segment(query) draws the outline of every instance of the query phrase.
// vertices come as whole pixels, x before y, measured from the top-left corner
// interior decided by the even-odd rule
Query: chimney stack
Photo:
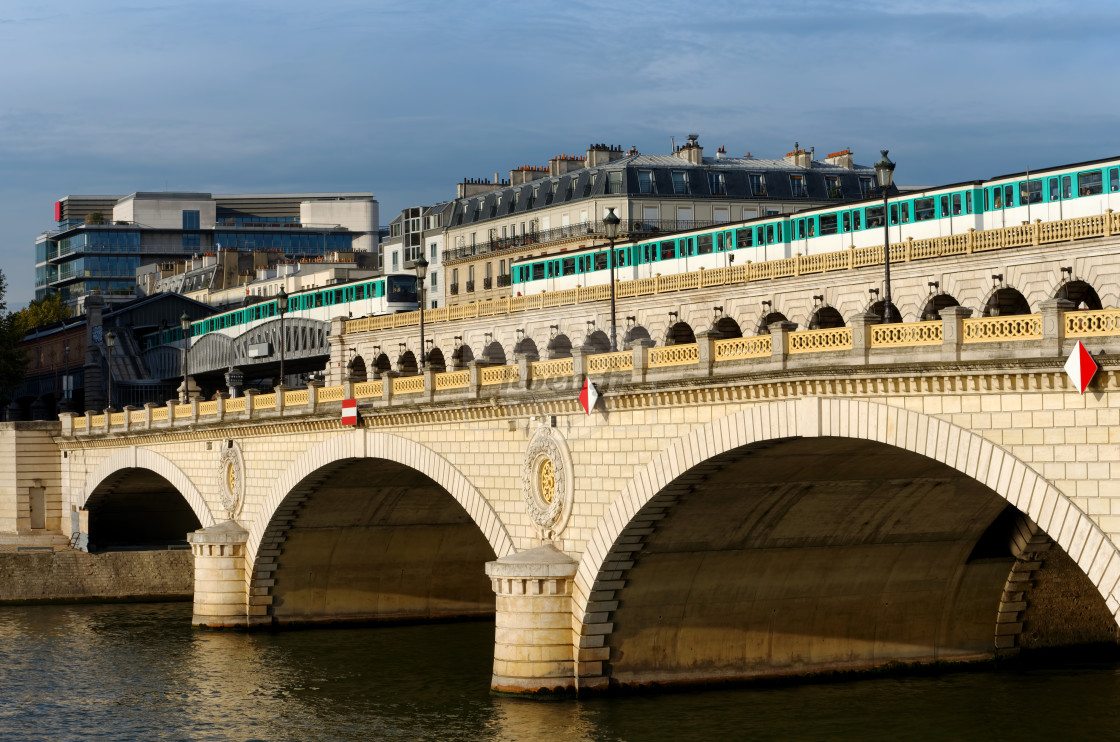
[[[548,169],[549,176],[556,177],[584,167],[585,160],[576,156],[566,155],[562,154],[550,159]]]
[[[800,148],[799,142],[795,142],[795,147],[793,151],[787,153],[785,157],[785,161],[795,166],[808,169],[812,164],[812,156],[811,152]]]
[[[698,142],[699,134],[688,134],[686,143],[677,149],[675,154],[682,159],[697,165],[703,164],[703,148]]]
[[[849,169],[854,169],[854,158],[849,148],[829,154],[825,159],[828,164]]]
[[[509,181],[511,185],[515,186],[530,182],[547,176],[549,171],[547,167],[537,167],[528,165],[524,165],[514,170],[511,170]]]

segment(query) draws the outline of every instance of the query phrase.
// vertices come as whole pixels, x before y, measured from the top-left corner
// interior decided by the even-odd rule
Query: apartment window
[[[553,181],[550,185],[549,191],[546,195],[546,205],[553,203],[558,187],[558,181]]]
[[[392,251],[392,270],[395,272],[399,270],[399,253],[396,251]]]
[[[710,189],[712,195],[726,195],[725,182],[725,178],[723,173],[708,172],[708,177]]]
[[[751,190],[753,195],[763,197],[767,196],[767,190],[763,174],[757,173],[749,173],[748,178]]]
[[[472,232],[470,238],[470,243],[472,247],[476,247],[476,240],[477,234],[476,232]]]
[[[688,178],[688,174],[686,171],[678,170],[672,170],[672,178],[674,194],[681,195],[686,195],[689,193]]]
[[[438,272],[430,272],[430,288],[434,289],[438,288]]]
[[[503,225],[502,230],[502,239],[508,239],[508,227]]]
[[[468,282],[473,283],[475,279],[475,266],[471,264],[468,268]]]
[[[183,210],[182,215],[183,229],[200,229],[200,210]]]
[[[650,194],[655,193],[655,188],[653,176],[653,171],[649,170],[639,170],[638,174],[639,192],[645,194]]]
[[[457,285],[459,281],[459,268],[453,268],[452,279],[452,284]]]
[[[402,236],[402,224],[398,223],[391,224],[391,231],[390,233],[393,238]]]
[[[584,209],[580,211],[580,223],[587,225],[588,221],[588,210]]]
[[[430,262],[436,262],[438,259],[438,250],[437,243],[430,243],[429,250],[429,258]]]
[[[803,198],[807,196],[804,176],[800,175],[790,175],[789,177],[791,186],[792,196]]]
[[[839,176],[825,176],[826,191],[829,198],[841,198],[842,196],[841,181]]]
[[[868,197],[870,194],[873,187],[873,179],[870,177],[861,176],[859,179],[859,184],[862,197]]]
[[[506,272],[506,260],[502,259],[499,264],[499,274],[503,276]]]
[[[532,209],[536,202],[539,192],[539,187],[533,187],[526,209]]]
[[[623,189],[622,185],[623,183],[622,179],[623,173],[620,171],[613,171],[608,173],[605,192],[608,194],[617,194],[622,193]]]
[[[597,172],[592,172],[590,176],[585,178],[585,183],[583,191],[583,198],[589,197],[591,193],[593,185],[598,181],[599,175]]]

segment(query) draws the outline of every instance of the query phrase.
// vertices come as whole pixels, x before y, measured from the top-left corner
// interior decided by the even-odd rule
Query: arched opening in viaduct
[[[959,306],[959,302],[953,296],[943,293],[933,295],[931,294],[923,308],[921,315],[921,321],[935,321],[940,319],[940,311],[949,307]]]
[[[739,338],[744,335],[737,321],[730,317],[724,316],[713,324],[712,330],[720,339],[728,339]]]
[[[426,358],[427,366],[437,372],[442,372],[446,370],[446,364],[444,355],[441,349],[437,347],[433,347],[428,352]]]
[[[829,306],[822,306],[813,312],[808,323],[808,329],[827,329],[844,327],[845,325],[843,318],[839,311],[833,307]]]
[[[387,354],[383,353],[380,353],[375,360],[374,364],[374,368],[379,379],[382,374],[391,370],[392,368],[392,364]]]
[[[253,584],[271,596],[268,621],[274,625],[329,622],[425,620],[488,616],[494,613],[495,598],[483,565],[499,556],[484,532],[460,502],[432,478],[405,464],[381,458],[347,458],[321,466],[302,478],[276,508],[262,538],[254,574],[269,576]],[[263,559],[275,566],[262,570],[262,556],[279,551],[278,555]]]
[[[582,613],[584,637],[603,633],[603,677],[616,686],[705,682],[866,670],[894,663],[955,662],[991,658],[999,649],[1117,641],[1116,622],[1097,585],[1116,550],[1061,496],[1022,466],[960,436],[960,445],[983,458],[984,479],[1022,486],[1021,505],[1037,517],[1047,499],[1046,519],[1063,514],[1052,538],[1028,515],[975,476],[928,456],[865,437],[769,437],[725,450],[700,438],[670,451],[640,476],[600,526],[587,551],[606,555],[580,570],[590,609]],[[789,415],[775,432],[786,436],[800,425]],[[851,408],[824,410],[820,417],[843,420]],[[680,471],[650,488],[643,481],[658,482],[653,470]],[[622,519],[623,500],[645,503]],[[788,410],[776,408],[761,415],[777,422]],[[729,432],[726,436],[750,439],[750,434]],[[627,523],[615,532],[609,522]]]
[[[419,373],[416,355],[410,350],[405,350],[399,357],[397,363],[397,370],[403,376],[412,376]]]
[[[688,323],[680,321],[673,324],[667,331],[665,341],[666,346],[682,344],[691,344],[696,342],[694,331]]]
[[[204,526],[182,493],[168,479],[147,468],[124,468],[102,480],[86,499],[85,508],[89,513],[89,551],[96,552],[129,549],[165,549],[171,546],[186,546],[188,534]]]
[[[532,338],[525,336],[515,344],[514,353],[518,355],[522,355],[534,362],[539,360],[539,352],[536,343]]]
[[[625,333],[623,337],[623,341],[625,349],[630,349],[634,343],[644,340],[651,340],[650,334],[646,328],[640,325],[634,324]]]
[[[871,303],[867,311],[879,318],[883,318],[886,305],[885,299]],[[899,323],[903,322],[902,315],[893,299],[890,308],[890,316],[886,321],[890,323]]]
[[[1008,287],[1003,287],[994,291],[989,297],[983,310],[983,316],[1006,316],[1030,314],[1031,308],[1025,297],[1016,289]]]
[[[500,342],[493,341],[485,346],[481,356],[481,360],[490,365],[506,365],[506,354],[504,349]]]
[[[457,369],[461,369],[466,368],[469,363],[474,360],[474,355],[472,350],[467,344],[460,344],[452,354],[452,361]]]
[[[611,351],[610,339],[606,332],[599,330],[595,330],[587,335],[582,347],[585,351],[593,353],[603,353]]]
[[[1097,310],[1104,308],[1099,296],[1090,283],[1080,280],[1069,280],[1062,284],[1054,297],[1071,301],[1080,309],[1083,302],[1086,309]]]
[[[788,322],[787,316],[780,312],[770,312],[761,318],[755,333],[759,335],[766,334],[770,334],[770,325],[776,322]]]
[[[572,356],[572,344],[570,339],[566,334],[560,333],[551,338],[547,345],[548,359],[567,358]]]

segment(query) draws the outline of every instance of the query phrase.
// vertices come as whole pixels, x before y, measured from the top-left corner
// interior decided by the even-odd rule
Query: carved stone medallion
[[[573,480],[571,458],[565,441],[555,428],[542,426],[535,431],[528,446],[522,468],[522,481],[524,498],[531,521],[545,540],[554,540],[566,526],[572,508],[573,490]]]
[[[222,507],[227,511],[230,519],[236,518],[239,514],[244,501],[244,466],[242,454],[239,446],[235,442],[232,447],[223,448],[218,464],[219,494]]]

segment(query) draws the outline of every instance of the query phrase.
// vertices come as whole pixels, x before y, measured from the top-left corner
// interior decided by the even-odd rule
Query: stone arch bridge
[[[194,620],[198,625],[246,627],[349,621],[416,620],[495,615],[493,688],[513,692],[590,691],[618,686],[704,682],[867,669],[889,664],[969,661],[1024,647],[1115,640],[1120,600],[1120,364],[1120,311],[1076,312],[1063,300],[1050,300],[1037,315],[970,319],[965,308],[947,308],[939,321],[883,325],[861,314],[848,327],[800,332],[778,321],[768,335],[594,354],[575,348],[571,357],[439,372],[269,394],[63,418],[50,443],[57,457],[26,462],[17,482],[27,483],[35,466],[60,520],[71,511],[88,513],[90,543],[150,542],[188,532],[196,564]],[[1084,396],[1074,389],[1061,368],[1077,340],[1084,341],[1104,366]],[[588,415],[575,397],[588,376],[603,395]],[[340,424],[342,399],[358,399],[362,418],[355,428]]]

